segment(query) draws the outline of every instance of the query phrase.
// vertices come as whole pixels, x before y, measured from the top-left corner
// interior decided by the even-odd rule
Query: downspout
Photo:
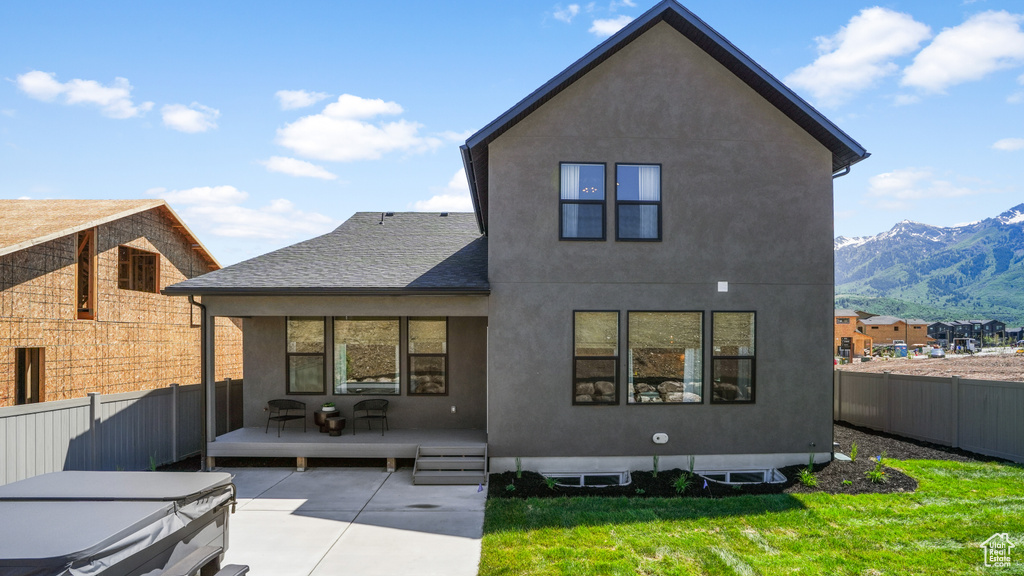
[[[195,300],[194,295],[190,294],[188,297],[189,302],[194,306],[200,307],[201,311],[201,375],[202,391],[200,395],[201,437],[201,471],[205,472],[209,471],[207,467],[207,395],[206,369],[208,364],[206,341],[207,335],[207,317],[205,305]]]
[[[846,175],[850,173],[851,169],[850,165],[848,165],[842,170],[844,171],[833,173],[832,178],[835,179]]]

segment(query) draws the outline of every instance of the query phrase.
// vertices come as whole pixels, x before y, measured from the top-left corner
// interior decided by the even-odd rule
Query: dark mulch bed
[[[811,488],[799,482],[799,472],[807,466],[796,465],[780,469],[787,479],[786,483],[731,486],[708,482],[706,488],[702,478],[695,477],[686,491],[680,495],[673,484],[685,472],[680,469],[661,471],[655,479],[650,471],[638,471],[631,474],[632,482],[629,486],[592,488],[561,487],[549,488],[541,474],[525,471],[517,479],[514,471],[490,475],[488,494],[490,498],[544,498],[578,496],[622,496],[636,498],[665,497],[699,497],[718,498],[751,494],[783,494],[823,492],[833,494],[854,494],[910,492],[917,489],[917,481],[898,470],[884,466],[887,479],[886,483],[873,483],[864,474],[875,467],[877,457],[884,451],[887,459],[930,459],[963,462],[1006,461],[957,449],[900,437],[842,423],[834,426],[834,440],[840,445],[834,450],[849,455],[852,443],[859,445],[856,461],[850,462],[835,460],[829,463],[816,465],[813,471],[818,484]]]

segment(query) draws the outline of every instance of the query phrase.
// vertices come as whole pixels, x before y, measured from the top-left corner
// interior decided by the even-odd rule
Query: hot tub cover
[[[98,574],[124,559],[143,551],[233,498],[232,475],[223,473],[99,472],[69,472],[46,474],[0,487],[0,564],[0,574],[15,576],[59,575],[78,576]]]

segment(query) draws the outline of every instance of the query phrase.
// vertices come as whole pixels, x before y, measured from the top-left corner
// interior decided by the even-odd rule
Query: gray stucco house
[[[476,430],[486,444],[492,470],[510,469],[518,456],[526,469],[573,472],[650,469],[653,454],[666,466],[677,466],[695,454],[699,470],[730,470],[768,468],[830,457],[832,437],[833,178],[868,156],[864,148],[675,0],[665,0],[640,17],[468,139],[462,151],[474,205],[474,214],[359,213],[329,234],[169,287],[166,293],[201,296],[207,316],[244,316],[245,424],[263,429],[267,399],[296,395],[313,404],[333,400],[343,412],[368,395],[391,400],[390,425],[397,430]],[[216,439],[208,434],[210,454],[223,454]]]

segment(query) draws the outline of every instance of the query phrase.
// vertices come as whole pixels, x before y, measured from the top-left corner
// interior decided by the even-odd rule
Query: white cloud
[[[1004,151],[1012,151],[1024,149],[1024,138],[1005,138],[995,142],[992,146],[993,149]]]
[[[898,94],[893,99],[893,104],[896,106],[900,106],[909,105],[917,103],[921,100],[919,96],[915,95],[903,94]]]
[[[468,130],[463,132],[445,131],[438,133],[437,136],[445,140],[458,143],[464,142],[476,132],[473,130]]]
[[[220,114],[219,110],[194,102],[188,106],[180,104],[166,105],[162,107],[161,111],[164,125],[175,130],[188,133],[198,133],[217,128],[216,120]]]
[[[366,99],[344,93],[337,101],[327,105],[320,114],[306,116],[278,130],[276,142],[301,156],[323,160],[340,162],[381,158],[383,154],[394,151],[421,152],[437,148],[443,144],[442,138],[420,135],[421,124],[401,119],[390,122],[369,122],[377,116],[402,114],[403,108],[395,102],[386,102],[380,99]]]
[[[180,214],[199,229],[208,230],[213,235],[236,238],[285,239],[327,232],[336,226],[338,222],[320,213],[299,211],[292,202],[286,199],[276,199],[261,208],[250,208],[240,205],[248,199],[248,194],[231,186],[207,186],[181,190],[168,191],[164,188],[154,188],[147,191],[147,195],[164,198],[176,209],[182,206]]]
[[[94,105],[100,108],[101,113],[109,118],[124,119],[139,116],[152,109],[153,103],[148,101],[135,106],[131,98],[133,88],[126,78],[117,77],[111,85],[106,86],[92,80],[73,79],[65,83],[58,82],[55,74],[39,71],[32,71],[16,77],[18,88],[30,97],[38,100],[50,102],[63,95],[65,105],[81,104]]]
[[[287,110],[307,107],[315,104],[329,97],[329,94],[321,92],[310,92],[303,90],[280,90],[275,93],[275,96],[278,100],[282,110]]]
[[[162,198],[173,204],[200,205],[217,205],[238,204],[248,199],[248,194],[233,187],[235,186],[212,186],[198,187],[182,190],[169,191],[165,188],[155,188],[147,190],[147,194]]]
[[[951,86],[980,79],[997,70],[1019,66],[1024,62],[1024,32],[1019,28],[1024,16],[1001,11],[988,11],[974,16],[958,26],[944,29],[931,44],[918,53],[912,64],[905,69],[901,84],[918,88],[928,92],[941,93]]]
[[[910,15],[879,7],[865,9],[855,16],[833,36],[816,38],[819,56],[812,64],[798,69],[785,78],[789,85],[808,91],[822,106],[839,106],[857,92],[868,89],[880,79],[897,71],[899,67],[892,61],[897,57],[913,52],[930,36],[930,27],[916,21]]]
[[[595,19],[590,27],[589,32],[599,37],[604,37],[611,36],[630,23],[633,19],[631,16],[621,15],[617,17],[606,19]]]
[[[888,209],[906,208],[916,201],[962,197],[980,193],[983,191],[954,184],[948,180],[936,178],[931,169],[904,168],[870,177],[867,196],[876,200],[872,200],[873,205]]]
[[[287,174],[298,177],[308,177],[329,180],[334,180],[338,177],[321,166],[315,165],[309,162],[287,157],[275,156],[266,161],[262,162],[268,171]]]
[[[2,109],[1,111],[0,109],[0,114],[2,114],[5,116],[13,118],[17,115],[16,110],[12,109]]]
[[[433,196],[427,200],[414,202],[412,206],[412,210],[426,212],[473,212],[473,207],[466,174],[464,169],[460,169],[453,176],[446,186]]]
[[[555,10],[553,13],[554,18],[567,23],[571,23],[572,19],[579,14],[580,10],[579,4],[571,4],[564,8],[563,9],[560,4],[555,6]]]
[[[638,5],[632,0],[612,0],[609,6],[609,10],[613,12],[617,10],[622,7],[635,7]]]

